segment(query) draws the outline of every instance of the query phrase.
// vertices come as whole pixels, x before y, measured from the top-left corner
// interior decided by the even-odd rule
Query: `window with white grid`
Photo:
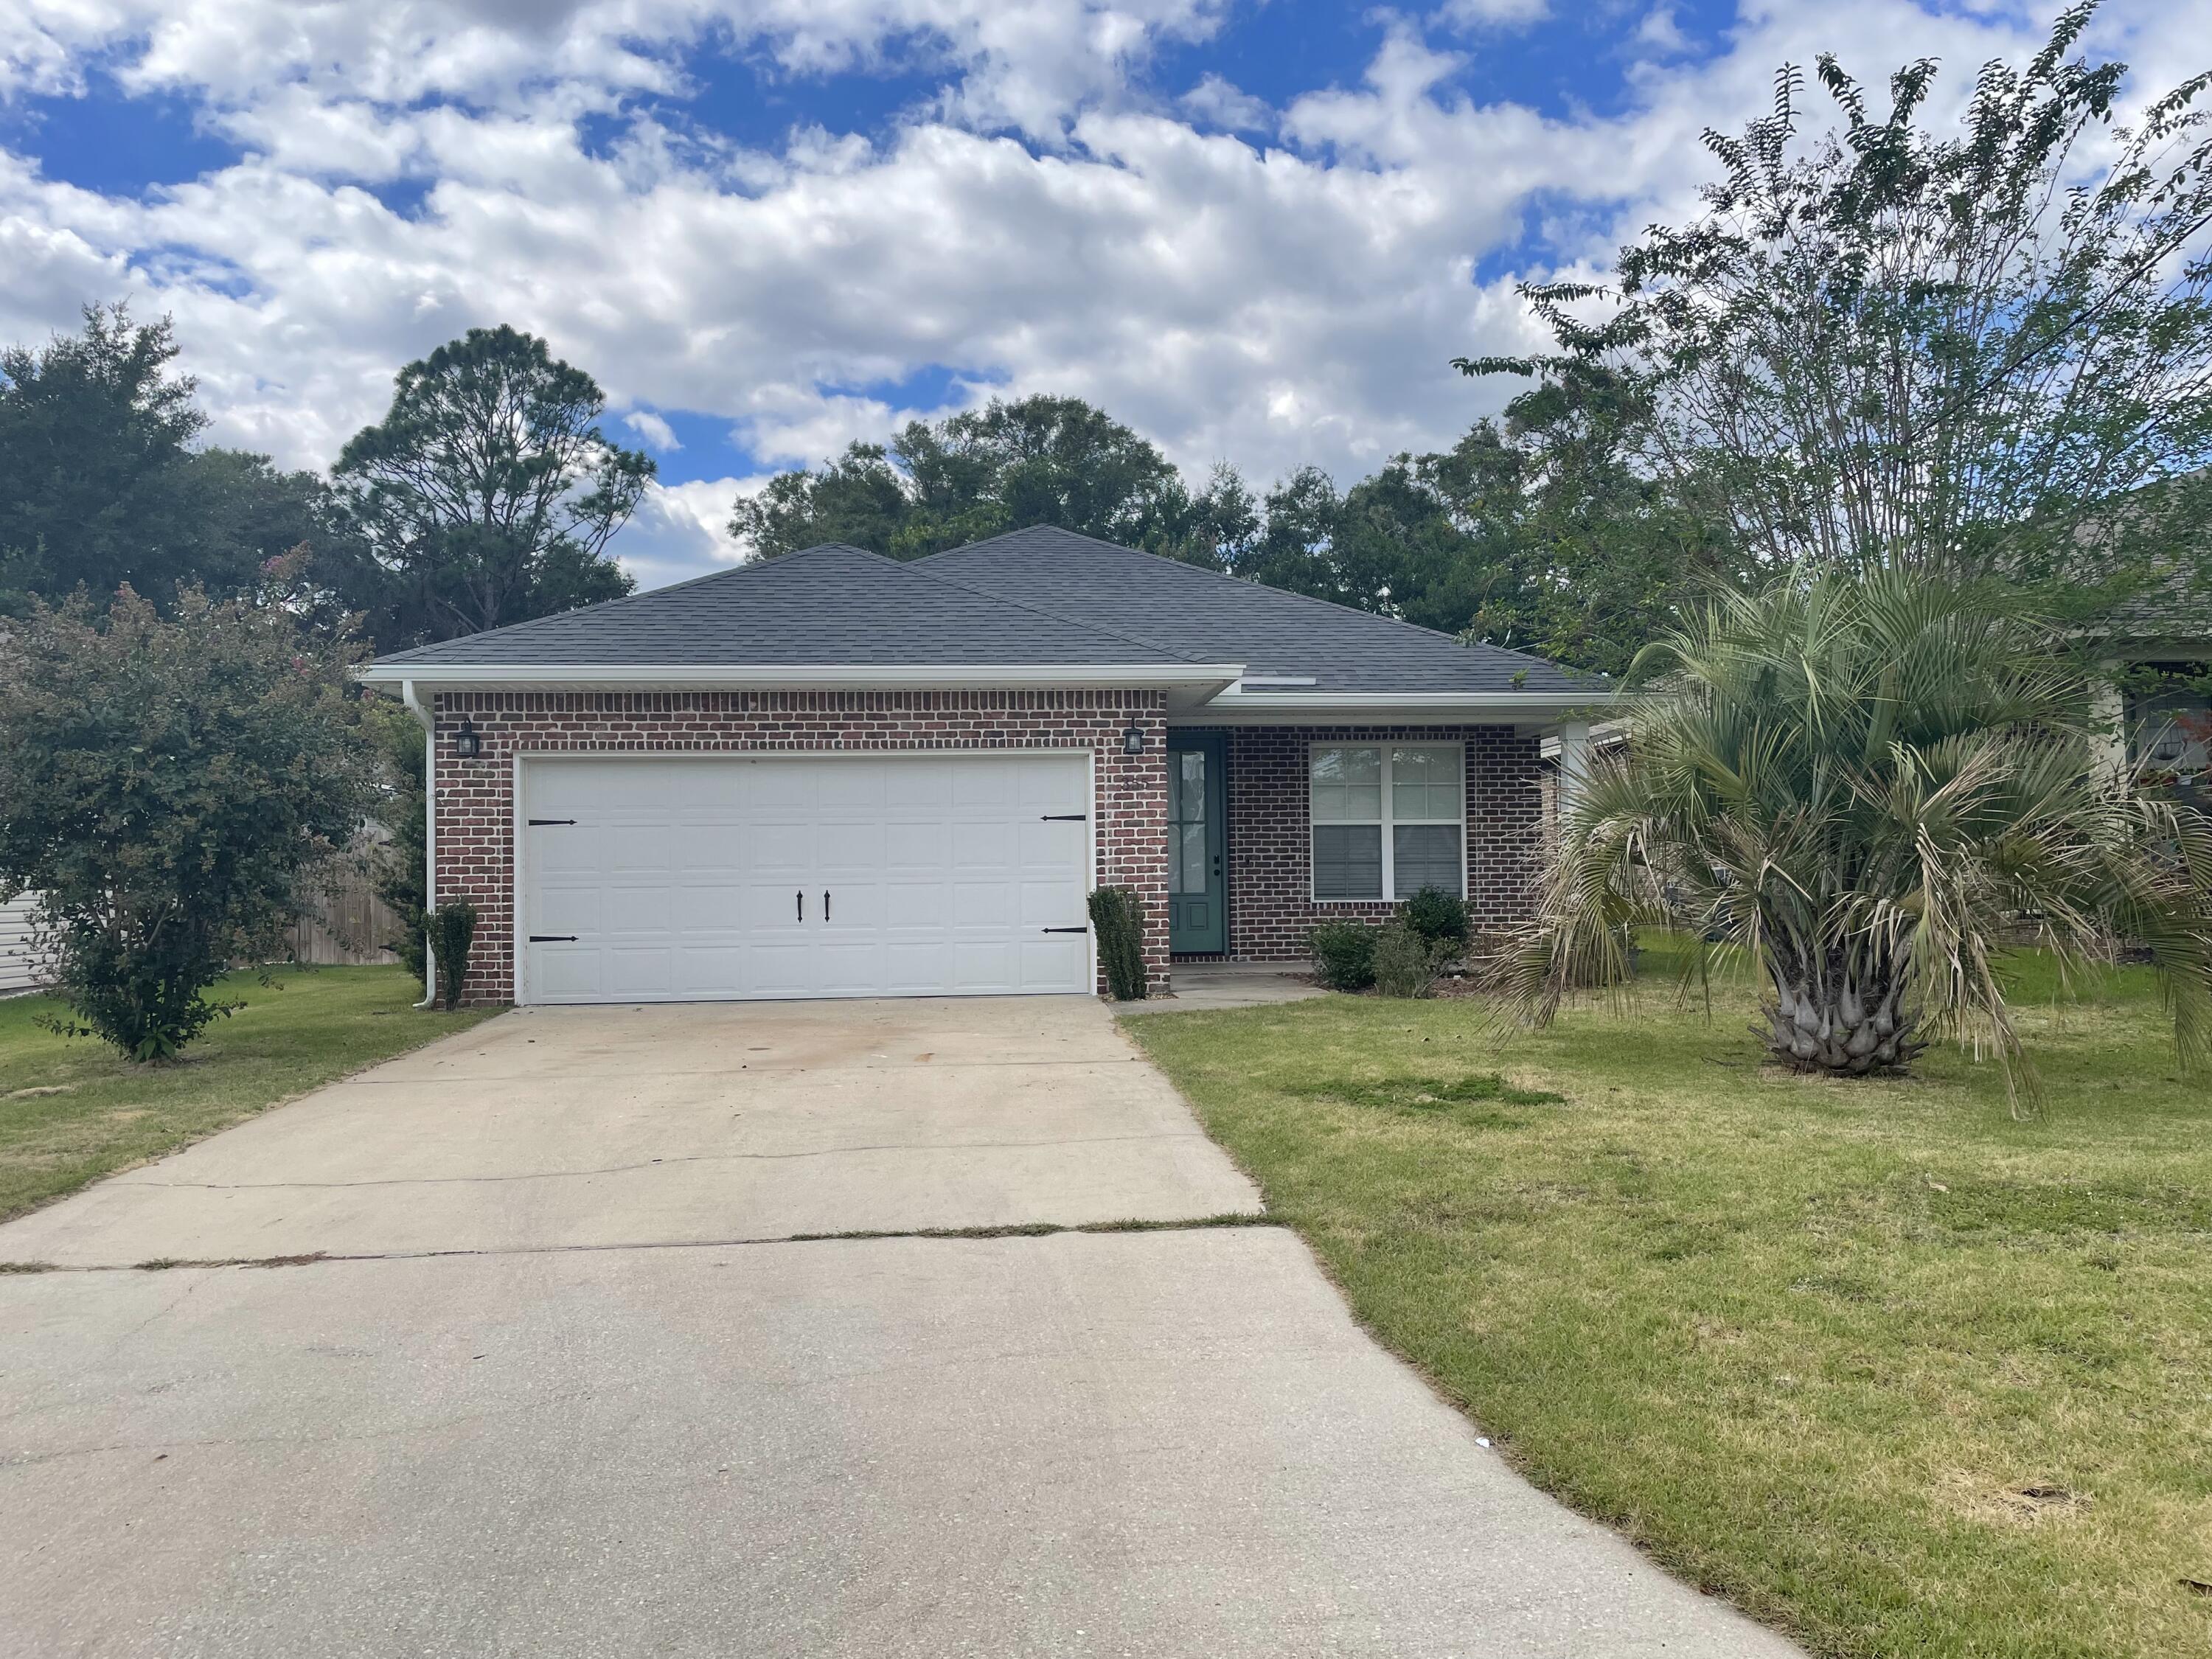
[[[1464,756],[1462,744],[1322,744],[1309,751],[1313,897],[1320,901],[1403,899],[1430,885],[1464,896]]]

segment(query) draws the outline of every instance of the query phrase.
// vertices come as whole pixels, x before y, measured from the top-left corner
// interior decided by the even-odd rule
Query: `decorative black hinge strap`
[[[527,942],[575,942],[579,937],[574,935],[530,935]]]
[[[1071,814],[1048,814],[1041,816],[1041,821],[1063,821],[1081,822],[1087,821],[1088,813],[1074,813]]]
[[[1046,933],[1087,933],[1088,930],[1087,927],[1043,927],[1040,931]]]
[[[574,825],[578,822],[572,818],[565,819],[533,817],[527,820],[528,826],[552,825]]]

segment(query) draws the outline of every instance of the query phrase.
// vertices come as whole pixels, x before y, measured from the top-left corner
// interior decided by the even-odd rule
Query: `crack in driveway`
[[[341,1263],[732,1249],[742,1246],[831,1243],[865,1243],[908,1240],[969,1241],[1041,1237],[1066,1234],[1196,1231],[1226,1228],[1280,1227],[1288,1224],[1265,1213],[1233,1212],[1170,1220],[1134,1219],[1069,1224],[1036,1222],[953,1227],[847,1231],[732,1237],[354,1252],[321,1252],[261,1258],[161,1259],[128,1263],[82,1264],[0,1261],[0,1285],[10,1278],[66,1273],[149,1273],[193,1269],[299,1267]],[[169,1310],[167,1307],[149,1317],[149,1322]]]
[[[465,1185],[591,1177],[678,1164],[752,1161],[781,1161],[880,1152],[920,1152],[974,1150],[1012,1150],[1133,1142],[1203,1139],[1192,1132],[1159,1132],[1147,1134],[995,1141],[873,1143],[781,1152],[738,1152],[674,1156],[589,1169],[475,1176],[367,1178],[346,1181],[298,1181],[244,1182],[178,1182],[118,1177],[106,1183],[109,1188],[156,1188],[216,1191],[257,1190],[341,1189],[406,1186]]]

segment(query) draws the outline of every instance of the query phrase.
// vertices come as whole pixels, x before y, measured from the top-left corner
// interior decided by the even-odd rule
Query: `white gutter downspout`
[[[434,908],[435,860],[434,763],[435,738],[434,717],[418,699],[412,678],[401,682],[401,700],[425,732],[424,780],[426,862],[424,890],[426,912]],[[436,1000],[436,971],[427,926],[424,930],[425,997],[413,1006],[421,1009],[432,1006]]]

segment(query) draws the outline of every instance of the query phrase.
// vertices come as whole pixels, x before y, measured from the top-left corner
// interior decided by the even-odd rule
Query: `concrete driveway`
[[[1780,1656],[1795,1651],[1530,1490],[1416,1378],[1362,1335],[1296,1237],[1268,1225],[1037,1237],[810,1240],[793,1235],[1249,1216],[1257,1197],[1095,1001],[1060,999],[545,1011],[507,1015],[0,1230],[0,1260],[65,1265],[0,1280],[0,1649],[27,1654]],[[149,1260],[264,1261],[321,1254],[304,1264],[132,1270]]]

